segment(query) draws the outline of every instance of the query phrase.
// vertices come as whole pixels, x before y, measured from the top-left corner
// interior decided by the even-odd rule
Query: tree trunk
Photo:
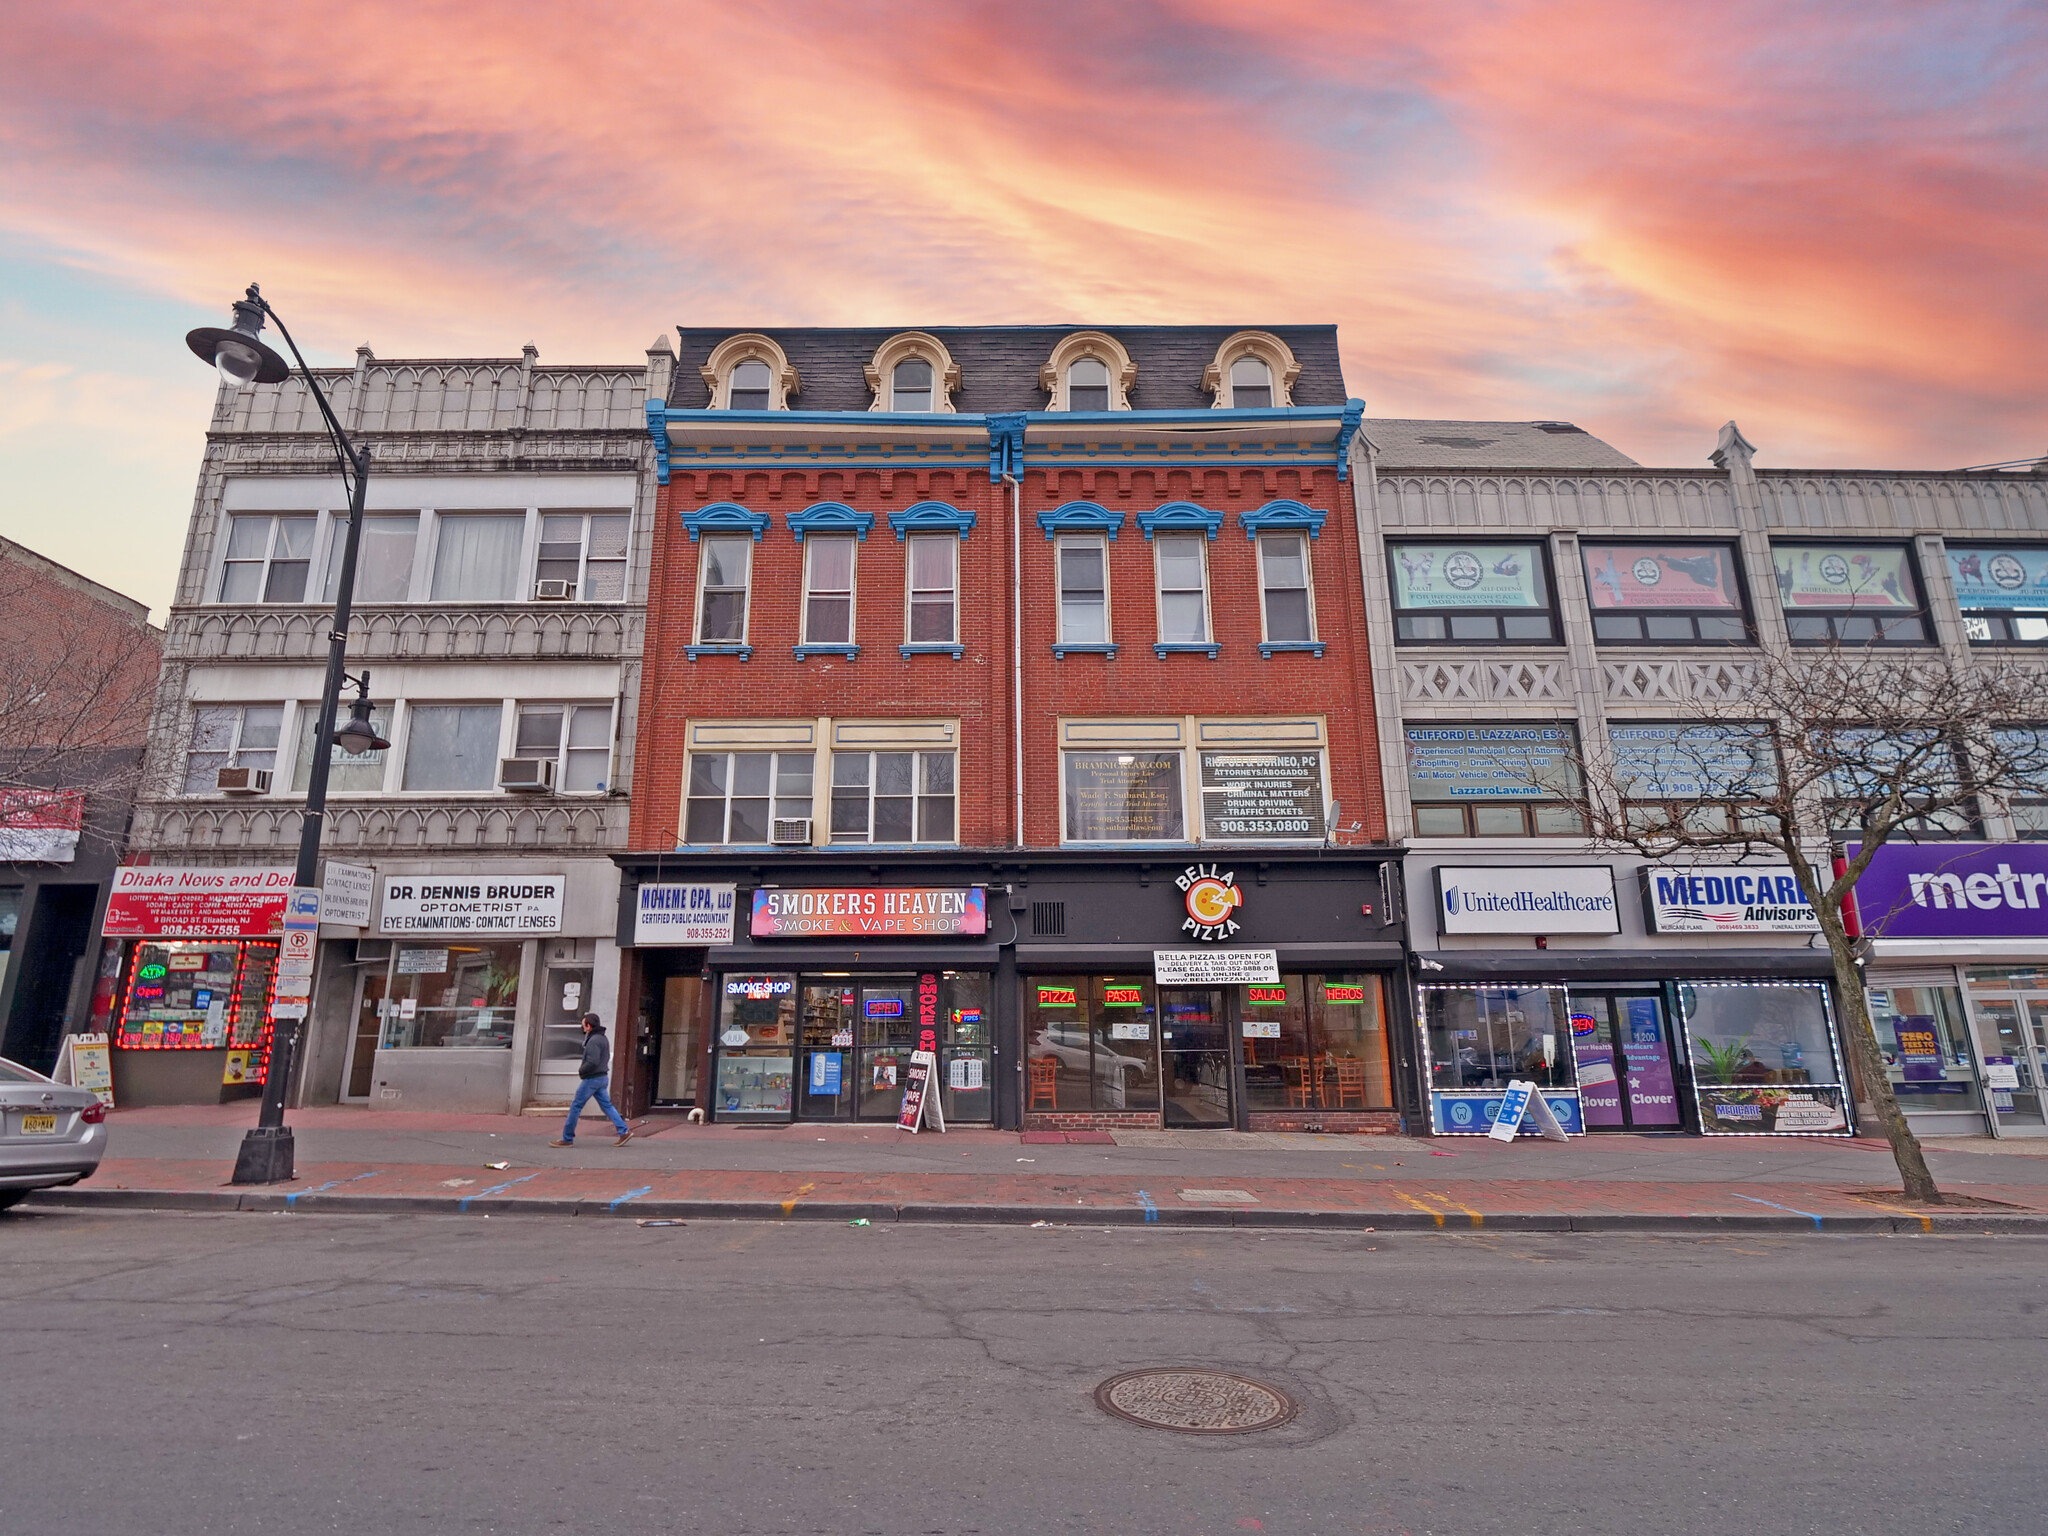
[[[1891,1146],[1906,1199],[1932,1204],[1945,1203],[1925,1161],[1922,1147],[1906,1120],[1886,1072],[1860,968],[1856,965],[1853,943],[1834,914],[1822,914],[1822,927],[1829,944],[1837,983],[1842,1038],[1853,1060],[1852,1083],[1859,1081],[1866,1090]],[[1845,1092],[1854,1097],[1854,1087],[1845,1084]]]

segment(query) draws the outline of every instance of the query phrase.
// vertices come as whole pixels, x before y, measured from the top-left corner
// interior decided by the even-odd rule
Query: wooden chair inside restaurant
[[[1284,1056],[1278,1059],[1282,1074],[1285,1101],[1288,1107],[1310,1107],[1312,1100],[1312,1087],[1309,1075],[1309,1062],[1306,1056]]]
[[[1336,1084],[1335,1103],[1333,1107],[1344,1108],[1354,1096],[1360,1109],[1367,1106],[1366,1063],[1360,1058],[1340,1057],[1334,1061]]]
[[[1029,1110],[1057,1110],[1057,1076],[1059,1064],[1057,1057],[1033,1057],[1029,1062]]]

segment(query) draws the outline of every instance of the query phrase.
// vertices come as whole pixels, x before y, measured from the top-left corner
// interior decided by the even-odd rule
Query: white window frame
[[[958,645],[960,632],[960,538],[954,533],[909,533],[905,539],[904,576],[904,643],[913,646]],[[934,592],[940,589],[914,587],[915,550],[920,542],[946,546],[950,565],[950,584],[947,589],[951,618],[950,634],[943,640],[914,638],[914,618],[917,594]]]
[[[387,794],[393,790],[393,774],[402,772],[404,738],[401,729],[405,700],[393,699],[383,703],[373,718],[386,732],[393,745],[385,751],[382,780],[375,789],[341,788],[330,784],[329,797],[348,798]],[[320,708],[319,699],[298,699],[288,707],[291,762],[273,781],[276,792],[303,797],[308,791],[295,785],[299,743],[308,721],[317,720]],[[344,696],[337,711],[337,721],[346,718],[349,700]],[[281,744],[280,757],[285,754]]]
[[[540,508],[468,506],[448,510],[423,511],[423,518],[431,517],[432,528],[421,530],[428,545],[423,562],[416,557],[415,580],[424,583],[419,589],[424,595],[417,601],[442,607],[471,607],[533,602],[533,579]],[[525,522],[512,580],[513,597],[505,599],[440,598],[433,596],[433,583],[444,523],[474,515],[508,517],[516,514],[524,517]]]
[[[220,550],[209,601],[212,606],[287,606],[288,600],[269,601],[261,595],[246,599],[231,599],[221,596],[229,566],[254,564],[260,566],[259,594],[267,589],[271,568],[277,561],[281,525],[285,519],[311,519],[312,535],[307,557],[306,595],[298,600],[298,605],[320,605],[325,566],[321,545],[322,517],[318,511],[249,509],[223,512],[219,543]],[[228,557],[234,522],[244,519],[268,519],[269,525],[261,560]],[[317,571],[322,580],[314,580]]]
[[[699,646],[748,646],[752,612],[752,558],[756,542],[750,534],[707,531],[702,534],[697,569],[697,588],[693,632],[695,644]],[[742,593],[740,633],[737,638],[707,639],[703,633],[707,591],[706,578],[709,570],[708,547],[712,540],[730,541],[744,546],[746,562],[745,580],[738,590]],[[728,586],[712,590],[723,592],[736,590]]]
[[[725,783],[718,841],[691,846],[768,846],[764,844],[732,842],[729,837],[734,776],[733,760],[739,756],[767,756],[770,760],[768,818],[772,834],[772,823],[778,818],[777,803],[799,798],[780,793],[780,759],[784,757],[808,758],[812,764],[811,787],[801,795],[801,818],[815,818],[820,754],[812,748],[766,744],[757,747],[721,748],[691,748],[685,753],[682,789],[682,816],[678,831],[678,841],[687,841],[692,798],[709,799],[691,795],[691,763],[697,756],[725,758]],[[827,753],[825,771],[829,774],[829,757]]]
[[[932,413],[936,408],[935,402],[942,388],[942,370],[936,362],[921,352],[911,352],[894,360],[890,365],[889,380],[890,410],[914,413]],[[923,363],[930,372],[930,382],[926,392],[926,404],[922,407],[905,407],[898,402],[896,394],[896,371],[911,361]]]
[[[1110,645],[1115,644],[1110,572],[1106,537],[1100,534],[1061,534],[1055,542],[1054,600],[1056,644],[1063,646]],[[1064,550],[1091,547],[1100,555],[1102,566],[1102,636],[1094,640],[1069,640],[1065,636]]]
[[[802,639],[800,643],[805,647],[854,646],[858,644],[858,592],[859,538],[853,534],[820,532],[812,532],[805,540],[800,613]],[[810,632],[811,606],[814,595],[836,598],[843,591],[847,605],[846,636],[842,639],[816,639]],[[849,554],[848,586],[844,589],[833,588],[817,594],[813,586],[813,567],[817,549],[843,544]]]
[[[1101,386],[1105,391],[1105,400],[1100,409],[1106,411],[1114,408],[1116,397],[1116,370],[1112,362],[1089,353],[1085,353],[1071,359],[1064,365],[1063,380],[1066,409],[1070,411],[1078,409],[1072,402],[1076,384],[1072,374],[1085,363],[1092,363],[1103,371],[1103,379],[1099,386],[1093,383],[1079,387],[1094,389]]]
[[[567,796],[604,796],[610,792],[616,766],[619,711],[616,699],[560,699],[544,698],[521,698],[512,706],[512,740],[503,757],[525,760],[549,760],[545,755],[521,751],[519,743],[519,721],[527,710],[560,710],[562,718],[552,759],[556,766],[554,793]],[[570,751],[595,752],[594,748],[571,748],[569,744],[573,712],[581,709],[602,709],[607,711],[605,762],[601,785],[594,789],[570,789],[567,784]]]
[[[1277,401],[1279,393],[1276,385],[1274,367],[1269,360],[1253,352],[1246,352],[1233,359],[1227,368],[1226,379],[1232,407],[1237,408],[1236,392],[1239,384],[1235,377],[1238,366],[1249,361],[1258,364],[1265,372],[1265,387],[1268,392],[1268,409]]]
[[[528,586],[529,596],[534,593],[540,580],[539,569],[546,520],[551,517],[580,518],[578,540],[577,573],[573,586],[575,602],[625,603],[630,589],[633,543],[632,513],[630,508],[538,508],[533,535],[532,579]],[[621,556],[616,559],[621,568],[620,596],[615,599],[595,599],[587,595],[588,571],[590,563],[590,520],[596,517],[623,517],[626,527],[626,539]],[[615,563],[608,557],[604,564]]]
[[[1161,532],[1154,538],[1156,643],[1163,645],[1213,646],[1217,644],[1211,608],[1211,589],[1207,557],[1209,540],[1201,533],[1175,533]],[[1204,638],[1196,640],[1168,639],[1164,632],[1164,614],[1166,590],[1163,584],[1163,555],[1169,542],[1193,543],[1198,549],[1201,559],[1201,589]],[[1189,589],[1175,588],[1175,592],[1183,592]]]
[[[1191,814],[1189,776],[1190,755],[1187,746],[1150,743],[1123,746],[1090,743],[1085,745],[1061,745],[1057,748],[1059,760],[1059,799],[1057,809],[1061,844],[1082,847],[1192,846],[1199,842],[1199,796]],[[1066,790],[1069,758],[1075,754],[1171,757],[1178,759],[1183,838],[1171,841],[1148,839],[1079,839],[1070,836],[1066,816],[1068,802]]]
[[[454,698],[434,698],[404,700],[400,731],[392,737],[395,766],[387,770],[385,793],[416,797],[480,798],[507,794],[498,784],[498,762],[511,754],[517,701],[512,699]],[[498,740],[488,787],[472,789],[407,789],[405,780],[415,716],[418,710],[437,708],[483,708],[495,706],[499,712]]]
[[[1284,528],[1260,532],[1254,539],[1256,555],[1262,641],[1271,644],[1318,644],[1319,632],[1313,577],[1311,541],[1305,531]],[[1267,598],[1269,587],[1266,574],[1266,539],[1294,538],[1301,552],[1304,591],[1306,596],[1309,635],[1299,640],[1275,640],[1271,632]]]
[[[1059,722],[1054,743],[1058,756],[1058,821],[1060,845],[1087,848],[1180,847],[1249,851],[1263,846],[1304,847],[1323,843],[1321,828],[1307,837],[1207,838],[1201,764],[1203,754],[1230,756],[1314,755],[1318,758],[1319,819],[1329,817],[1333,752],[1327,716],[1265,716],[1194,715],[1173,717],[1068,717]],[[1171,842],[1146,839],[1082,839],[1070,837],[1067,819],[1067,770],[1073,753],[1170,757],[1178,759],[1183,839]]]
[[[415,595],[425,590],[430,574],[425,559],[431,537],[432,513],[426,509],[400,508],[372,508],[365,512],[366,526],[377,518],[412,517],[416,519],[411,565],[408,572],[405,597],[390,601],[391,605],[415,603],[422,600]],[[350,515],[347,509],[326,508],[320,513],[321,529],[316,542],[320,572],[321,605],[331,607],[334,599],[326,594],[327,571],[333,567],[338,575],[338,565]],[[386,600],[365,600],[358,593],[355,603],[385,606]]]
[[[258,766],[239,761],[244,751],[260,753],[265,749],[242,747],[249,709],[279,709],[278,740],[268,752],[273,779],[273,793],[277,787],[277,759],[284,754],[286,720],[292,713],[288,701],[235,701],[191,700],[191,713],[180,781],[180,794],[187,797],[216,795],[221,792],[211,787],[199,789],[190,788],[192,758],[199,755],[218,756],[223,754],[213,749],[201,750],[196,745],[199,725],[198,714],[207,709],[235,710],[233,735],[225,753],[227,761],[217,767]]]
[[[960,777],[958,748],[931,748],[907,744],[869,747],[832,747],[825,755],[826,772],[827,839],[832,846],[958,846],[960,829]],[[912,836],[908,844],[877,844],[874,837],[876,788],[875,758],[882,755],[907,755],[913,758],[911,800]],[[837,759],[864,756],[868,759],[866,837],[842,837],[831,827],[832,805],[840,790],[836,780]],[[949,798],[953,803],[953,836],[943,840],[928,840],[917,837],[921,809],[926,799]],[[942,756],[951,758],[953,787],[949,796],[928,795],[922,788],[923,758]]]
[[[755,355],[737,358],[726,372],[726,408],[752,410],[773,408],[775,394],[776,370],[774,363],[767,359]],[[738,406],[731,403],[733,393],[737,390],[737,374],[741,369],[751,365],[760,367],[768,377],[764,392],[767,398],[759,405]],[[751,385],[748,392],[754,392]]]

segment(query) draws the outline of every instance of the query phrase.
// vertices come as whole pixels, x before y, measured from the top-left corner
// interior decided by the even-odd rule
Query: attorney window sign
[[[1205,841],[1262,841],[1322,838],[1325,801],[1321,752],[1287,753],[1205,752],[1200,754],[1203,836]]]

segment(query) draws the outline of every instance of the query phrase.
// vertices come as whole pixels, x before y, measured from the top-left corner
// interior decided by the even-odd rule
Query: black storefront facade
[[[1428,1111],[1419,1093],[1398,913],[1399,856],[1391,850],[1248,849],[1222,860],[1179,849],[996,851],[860,849],[619,856],[622,868],[620,1093],[634,1109],[691,1106],[720,1123],[893,1122],[911,1050],[934,1049],[947,1124],[1051,1130],[1211,1128],[1394,1131]]]

